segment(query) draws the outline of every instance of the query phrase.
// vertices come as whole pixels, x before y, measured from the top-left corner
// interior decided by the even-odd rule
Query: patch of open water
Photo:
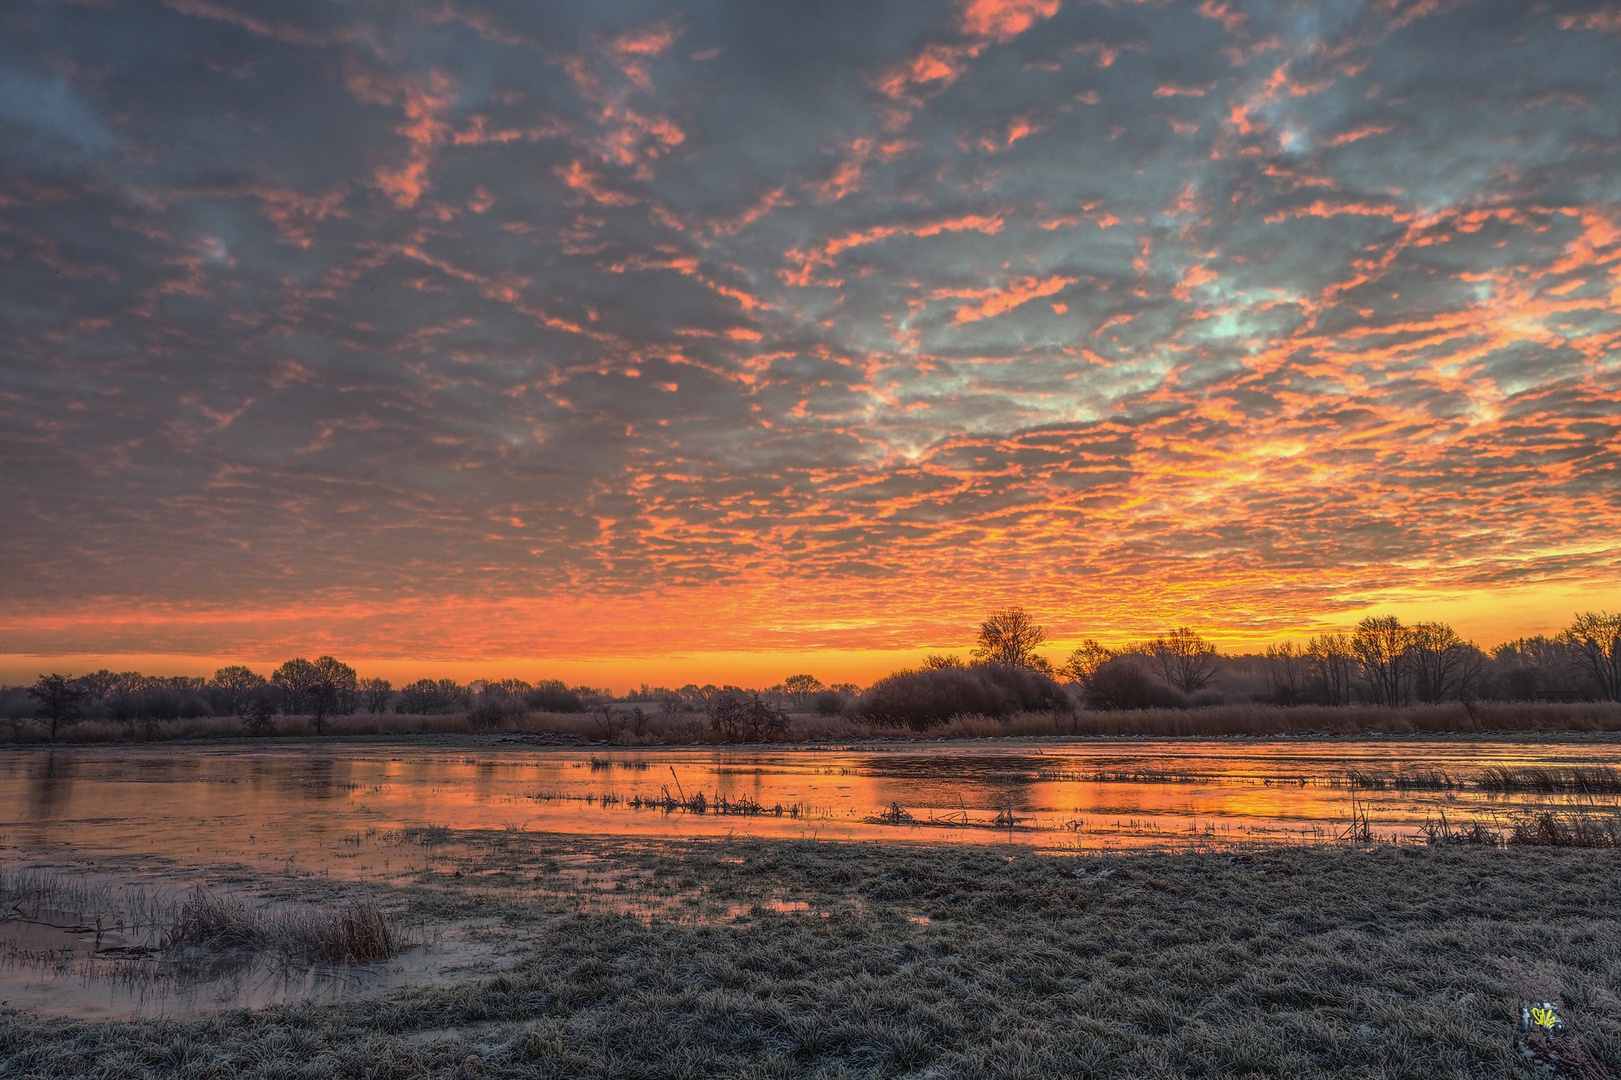
[[[1621,744],[1610,742],[1344,740],[1106,740],[1038,745],[917,745],[835,750],[778,747],[601,749],[503,747],[449,752],[402,745],[304,742],[270,746],[18,748],[0,754],[0,855],[118,857],[148,868],[241,866],[355,879],[387,879],[431,868],[436,846],[461,829],[502,830],[665,839],[725,836],[1025,844],[1043,848],[1168,846],[1219,839],[1310,841],[1331,839],[1352,817],[1348,771],[1391,776],[1438,770],[1459,781],[1447,790],[1357,790],[1359,806],[1380,833],[1415,836],[1425,821],[1444,810],[1452,819],[1591,800],[1590,796],[1491,793],[1470,782],[1489,766],[1552,768],[1612,766],[1621,760]]]
[[[1621,762],[1621,744],[1606,741],[1484,742],[1461,740],[1130,740],[1067,743],[906,745],[852,749],[766,748],[545,749],[511,746],[449,751],[407,745],[304,742],[254,745],[19,748],[0,753],[0,867],[46,863],[111,875],[125,887],[182,888],[200,876],[402,882],[429,870],[450,873],[472,843],[489,849],[467,887],[500,874],[502,838],[522,833],[665,839],[732,836],[949,843],[1011,843],[1062,851],[1194,846],[1231,841],[1312,843],[1332,840],[1350,824],[1354,798],[1375,834],[1410,838],[1442,812],[1454,821],[1581,805],[1614,805],[1614,794],[1495,793],[1478,783],[1486,768],[1595,769]],[[248,957],[186,968],[156,954],[153,923],[101,924],[71,906],[0,910],[0,1002],[47,1013],[95,1018],[185,1014],[298,1001],[335,1001],[492,969],[514,953],[509,934],[498,946],[471,925],[451,924],[393,961],[376,965],[286,965]],[[675,920],[746,917],[752,904],[711,912],[693,908],[691,896],[656,896],[588,856],[559,852],[543,893],[576,897],[580,908]],[[815,915],[804,901],[768,899],[760,908]],[[1388,784],[1369,788],[1351,783],[1352,773]],[[1429,789],[1395,782],[1427,773]]]

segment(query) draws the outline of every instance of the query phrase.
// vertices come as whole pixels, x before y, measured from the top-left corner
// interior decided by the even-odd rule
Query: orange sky
[[[742,1],[643,19],[615,5],[314,6],[269,21],[225,1],[82,18],[49,8],[21,28],[0,180],[0,569],[0,680],[102,666],[185,673],[331,652],[371,674],[554,677],[588,683],[773,682],[792,671],[863,683],[932,649],[965,649],[987,610],[1021,603],[1062,647],[1088,635],[1117,645],[1185,623],[1235,651],[1351,624],[1369,611],[1447,620],[1482,645],[1559,628],[1578,610],[1621,608],[1621,185],[1612,118],[1621,114],[1621,19],[1533,6],[1391,4],[1300,13],[1268,4],[1087,6],[1068,0],[955,0],[929,5],[804,5],[789,21]]]

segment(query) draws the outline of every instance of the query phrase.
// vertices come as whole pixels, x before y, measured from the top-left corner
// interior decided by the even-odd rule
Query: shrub
[[[845,708],[846,702],[844,695],[834,690],[824,690],[816,695],[813,701],[813,707],[816,714],[820,716],[830,717],[839,715]]]
[[[1130,656],[1121,656],[1109,660],[1099,666],[1086,686],[1084,697],[1087,708],[1095,710],[1110,711],[1184,707],[1185,703],[1181,695],[1149,674],[1138,660]]]
[[[561,680],[541,680],[525,697],[530,707],[537,711],[553,713],[577,713],[586,711],[586,705],[578,691],[569,689]]]
[[[787,733],[789,722],[787,714],[780,706],[756,693],[745,693],[729,690],[716,695],[710,703],[709,713],[712,728],[724,741],[755,742],[781,737]]]
[[[1063,688],[1051,677],[1029,668],[994,664],[977,664],[965,667],[940,667],[924,670],[902,670],[876,682],[858,699],[856,714],[879,723],[906,726],[922,731],[960,714],[975,713],[1000,719],[1016,712],[1045,712],[1068,708]]]

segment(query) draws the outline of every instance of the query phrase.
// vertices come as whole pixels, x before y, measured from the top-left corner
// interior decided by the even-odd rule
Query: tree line
[[[53,739],[63,726],[85,719],[106,719],[151,727],[159,721],[216,715],[239,717],[251,734],[268,733],[276,713],[305,716],[319,735],[333,716],[390,711],[421,715],[465,713],[476,726],[492,726],[532,711],[570,714],[603,709],[606,727],[613,728],[616,700],[645,718],[641,703],[656,703],[663,713],[704,713],[717,736],[746,742],[786,731],[786,709],[849,716],[923,729],[968,712],[998,717],[1017,712],[1085,708],[1099,710],[1196,707],[1231,700],[1212,688],[1220,679],[1259,675],[1262,688],[1244,697],[1280,705],[1383,706],[1532,699],[1621,701],[1621,613],[1581,613],[1557,635],[1520,638],[1486,652],[1442,622],[1401,623],[1394,615],[1366,617],[1351,630],[1268,647],[1262,655],[1224,656],[1199,633],[1186,626],[1113,650],[1088,637],[1056,667],[1038,651],[1049,639],[1023,607],[995,610],[981,622],[969,660],[931,653],[918,668],[898,670],[864,690],[852,684],[826,685],[810,674],[795,674],[764,690],[692,684],[677,688],[643,686],[617,699],[607,690],[567,686],[561,681],[419,679],[396,688],[387,678],[365,677],[332,656],[290,659],[264,676],[241,664],[222,667],[210,678],[144,676],[137,672],[44,675],[23,693]]]
[[[230,715],[242,719],[250,734],[270,732],[276,714],[307,717],[319,735],[333,716],[394,711],[416,715],[468,713],[478,720],[493,722],[519,711],[581,713],[612,696],[608,691],[584,686],[570,687],[556,679],[531,683],[520,679],[476,680],[464,685],[452,679],[419,679],[396,688],[388,678],[360,677],[354,668],[328,655],[316,659],[294,658],[273,669],[267,676],[241,664],[222,667],[210,678],[183,676],[149,676],[136,672],[99,671],[79,676],[46,674],[24,692],[53,740],[64,726],[88,719],[105,719],[150,729],[159,721]]]
[[[1394,615],[1366,617],[1352,630],[1271,646],[1260,656],[1225,657],[1199,633],[1186,626],[1113,650],[1088,637],[1056,667],[1037,651],[1048,640],[1045,632],[1022,607],[1009,607],[994,612],[981,623],[970,661],[942,654],[929,655],[919,668],[899,671],[873,684],[852,707],[866,718],[925,728],[966,712],[994,716],[1078,706],[1099,711],[1191,707],[1225,703],[1229,698],[1211,689],[1220,676],[1260,672],[1264,689],[1244,697],[1278,705],[1315,704],[1344,707],[1363,704],[1398,707],[1456,701],[1468,707],[1482,700],[1621,700],[1621,614],[1580,613],[1559,635],[1517,639],[1486,652],[1440,621],[1405,625]]]

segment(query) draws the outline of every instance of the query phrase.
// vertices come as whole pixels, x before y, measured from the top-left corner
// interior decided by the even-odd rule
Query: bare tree
[[[803,708],[814,695],[826,689],[825,685],[816,677],[806,674],[789,675],[781,685],[783,693],[793,702],[796,708]]]
[[[378,677],[367,677],[359,680],[357,686],[360,699],[364,708],[373,715],[382,713],[386,708],[389,700],[393,694],[393,687],[389,680]]]
[[[240,718],[245,717],[253,702],[254,694],[267,683],[264,677],[241,665],[230,665],[217,670],[214,674],[212,682],[219,691],[225,705],[231,714]]]
[[[1153,659],[1166,682],[1188,695],[1204,687],[1215,675],[1219,661],[1215,648],[1189,627],[1179,627],[1157,638],[1144,649]]]
[[[1589,612],[1576,616],[1572,624],[1558,636],[1584,674],[1594,682],[1602,700],[1621,701],[1621,613]]]
[[[1311,679],[1318,697],[1326,704],[1338,707],[1349,705],[1355,655],[1347,635],[1340,633],[1315,636],[1308,640],[1305,652]]]
[[[978,646],[973,651],[974,658],[982,662],[1043,671],[1050,670],[1050,665],[1033,651],[1046,640],[1044,629],[1036,624],[1022,608],[1014,606],[995,611],[981,624],[978,639]]]
[[[316,733],[322,735],[327,716],[332,713],[351,714],[355,709],[358,680],[354,669],[330,656],[321,656],[310,665],[314,675],[306,689],[306,699]]]
[[[282,664],[272,673],[271,680],[281,691],[283,708],[288,715],[302,713],[308,704],[308,698],[311,688],[320,677],[314,665],[306,658],[294,658]]]
[[[1080,646],[1072,651],[1057,673],[1062,678],[1079,684],[1084,688],[1090,685],[1092,678],[1103,664],[1113,657],[1113,653],[1089,637],[1083,641]]]
[[[1396,706],[1405,704],[1408,677],[1407,660],[1408,631],[1395,616],[1368,616],[1359,622],[1351,638],[1351,648],[1360,666],[1363,679],[1375,704]]]
[[[1292,704],[1300,699],[1305,688],[1308,659],[1306,652],[1289,640],[1279,645],[1268,646],[1265,655],[1265,669],[1269,692],[1274,701],[1280,704]]]
[[[1413,693],[1422,703],[1431,704],[1452,700],[1459,697],[1465,664],[1477,650],[1461,638],[1449,625],[1438,622],[1421,622],[1408,628],[1405,658]]]
[[[952,654],[930,653],[925,656],[921,665],[921,670],[959,669],[966,666],[960,658]]]
[[[74,683],[71,676],[54,674],[41,676],[25,693],[39,703],[35,714],[47,722],[50,739],[55,740],[60,727],[76,722],[82,716],[79,703],[87,693]]]
[[[777,705],[758,694],[729,687],[712,698],[709,710],[710,722],[714,731],[727,741],[756,742],[778,738],[787,733],[789,722],[787,714]]]

